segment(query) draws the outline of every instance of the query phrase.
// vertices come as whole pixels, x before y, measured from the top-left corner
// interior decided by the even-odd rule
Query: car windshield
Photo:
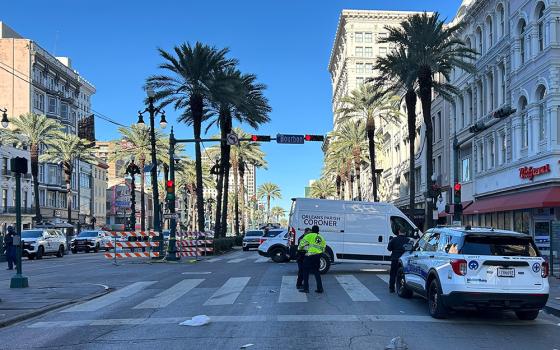
[[[263,235],[263,237],[272,238],[270,237],[275,237],[283,231],[280,230],[271,230],[267,232]]]
[[[43,231],[37,230],[30,230],[28,231],[23,231],[22,234],[22,238],[37,238],[42,237],[43,233]]]
[[[250,231],[246,232],[245,236],[248,237],[258,237],[263,236],[263,232],[261,231]]]
[[[77,236],[80,237],[96,237],[98,236],[98,232],[96,231],[83,231]]]
[[[503,256],[520,256],[535,257],[539,256],[538,251],[535,246],[530,237],[495,236],[482,236],[477,235],[473,236],[467,236],[461,249],[461,254],[478,255]]]

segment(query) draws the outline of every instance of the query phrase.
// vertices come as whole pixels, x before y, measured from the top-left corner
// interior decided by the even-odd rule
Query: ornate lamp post
[[[3,108],[5,109],[0,109],[0,112],[2,112],[2,115],[1,124],[3,128],[7,128],[9,124],[9,122],[7,114],[7,108]]]
[[[126,174],[129,174],[131,177],[131,211],[130,222],[131,230],[135,230],[136,226],[136,211],[135,188],[135,175],[141,173],[139,167],[135,164],[133,160],[129,163],[129,164],[126,169]]]

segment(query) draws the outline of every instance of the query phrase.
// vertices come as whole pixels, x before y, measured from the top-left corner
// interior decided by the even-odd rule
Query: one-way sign
[[[304,136],[302,135],[295,135],[277,134],[276,138],[276,142],[280,144],[304,144]]]

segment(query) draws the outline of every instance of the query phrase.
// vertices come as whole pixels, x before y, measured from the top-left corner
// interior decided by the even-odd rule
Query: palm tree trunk
[[[30,150],[31,170],[32,175],[33,179],[34,203],[35,209],[35,222],[37,223],[42,221],[40,204],[39,181],[38,177],[39,159],[38,161],[39,155],[39,146],[36,144],[31,144]]]
[[[337,198],[339,198],[340,200],[341,190],[341,179],[340,175],[337,175],[336,178],[336,188]]]
[[[169,179],[169,165],[167,164],[163,164],[164,176],[165,182],[163,183],[167,183],[167,182]]]
[[[405,100],[407,111],[407,116],[409,139],[409,154],[410,158],[409,161],[409,218],[412,220],[414,216],[415,201],[416,187],[415,178],[412,174],[415,167],[415,149],[416,127],[416,107],[417,97],[415,91],[411,89],[407,91],[405,96]]]
[[[424,123],[426,127],[425,133],[426,151],[426,189],[427,193],[432,193],[431,189],[431,177],[433,173],[432,159],[433,155],[433,127],[431,119],[432,87],[432,75],[430,69],[424,68],[419,71],[419,89]],[[433,227],[433,221],[432,217],[433,207],[433,200],[431,201],[426,200],[425,215],[425,230]],[[414,176],[412,172],[410,176]]]
[[[361,188],[361,167],[360,162],[361,164],[361,159],[359,154],[360,150],[356,150],[354,156],[354,163],[356,176],[357,188],[357,199],[358,201],[362,201]]]
[[[222,237],[225,237],[227,230],[227,223],[228,213],[229,205],[228,207],[229,195],[229,182],[230,162],[231,146],[225,144],[225,153],[222,159],[222,168],[224,176],[223,179],[223,190],[222,221],[221,219],[222,225]],[[225,122],[224,126],[225,134],[231,133],[232,127],[232,121],[229,117]]]
[[[241,232],[245,233],[246,227],[246,219],[245,196],[245,189],[244,185],[245,185],[244,181],[245,177],[245,162],[241,159],[238,166],[239,168],[239,175],[240,179],[239,188],[240,195],[241,201],[240,199],[241,213]]]
[[[240,230],[239,223],[239,181],[238,183],[239,178],[239,174],[238,170],[239,164],[239,159],[234,158],[232,162],[233,175],[234,179],[234,183],[236,188],[234,188],[234,216],[235,230],[235,234],[237,237],[240,233],[239,228]]]
[[[270,221],[270,206],[271,198],[269,193],[267,196],[267,220],[266,224],[268,224]]]
[[[145,175],[144,171],[145,163],[145,159],[143,156],[140,160],[140,168],[141,172],[140,177],[140,187],[141,195],[140,193],[141,205],[141,231],[145,232],[146,228],[145,226],[146,220],[146,214],[145,193]],[[137,229],[134,226],[133,230]]]
[[[354,199],[354,176],[352,173],[350,176],[350,187],[349,191],[350,199],[352,202]]]
[[[202,170],[201,147],[200,142],[196,141],[195,146],[196,179],[197,215],[198,229],[201,233],[205,231],[204,205],[203,184],[202,177],[203,175]],[[193,116],[193,125],[194,137],[197,141],[201,136],[201,132],[203,113],[203,100],[201,96],[197,95],[193,95],[190,99],[190,105]]]
[[[228,109],[222,108],[220,111],[220,116],[219,118],[221,137],[222,140],[220,144],[220,165],[218,179],[216,187],[217,187],[216,207],[215,224],[215,232],[219,237],[221,233],[222,213],[222,204],[223,197],[224,175],[224,170],[225,168],[224,163],[225,155],[227,151],[227,144],[224,140],[226,139],[227,135],[227,122],[231,117]]]
[[[374,202],[378,202],[378,193],[376,173],[376,162],[375,139],[375,119],[376,118],[372,117],[367,119],[367,130],[368,144],[370,160],[370,167],[372,179],[372,183],[373,199]]]
[[[73,205],[72,196],[72,189],[71,185],[72,179],[72,174],[73,168],[70,166],[65,166],[64,169],[65,177],[67,201],[67,222],[72,225],[72,203]],[[73,228],[68,231],[70,234],[73,232]]]

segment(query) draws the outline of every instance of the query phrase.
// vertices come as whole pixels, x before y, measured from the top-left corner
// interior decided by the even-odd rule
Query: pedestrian
[[[398,268],[399,260],[402,255],[405,251],[405,244],[409,243],[408,239],[402,232],[399,227],[396,223],[392,223],[392,231],[396,236],[389,241],[388,245],[387,250],[391,252],[391,264],[389,285],[389,289],[390,293],[395,293],[395,288],[396,276]]]
[[[325,240],[319,233],[319,227],[315,225],[311,227],[311,232],[304,236],[297,249],[306,251],[303,263],[303,287],[299,292],[309,293],[309,274],[312,273],[315,277],[317,286],[316,293],[323,293],[323,289],[322,282],[319,270],[320,266],[320,259],[325,250],[326,244]]]
[[[303,265],[305,256],[305,250],[301,250],[299,249],[301,241],[311,230],[310,228],[305,228],[304,231],[303,235],[298,239],[298,249],[296,255],[296,259],[298,266],[298,274],[296,284],[296,288],[298,289],[302,289],[303,285],[303,275],[304,269]]]
[[[8,262],[8,270],[13,270],[14,264],[16,264],[16,248],[14,244],[14,237],[16,233],[13,227],[9,226],[7,229],[6,235],[4,237],[4,245],[6,253],[6,257]]]

